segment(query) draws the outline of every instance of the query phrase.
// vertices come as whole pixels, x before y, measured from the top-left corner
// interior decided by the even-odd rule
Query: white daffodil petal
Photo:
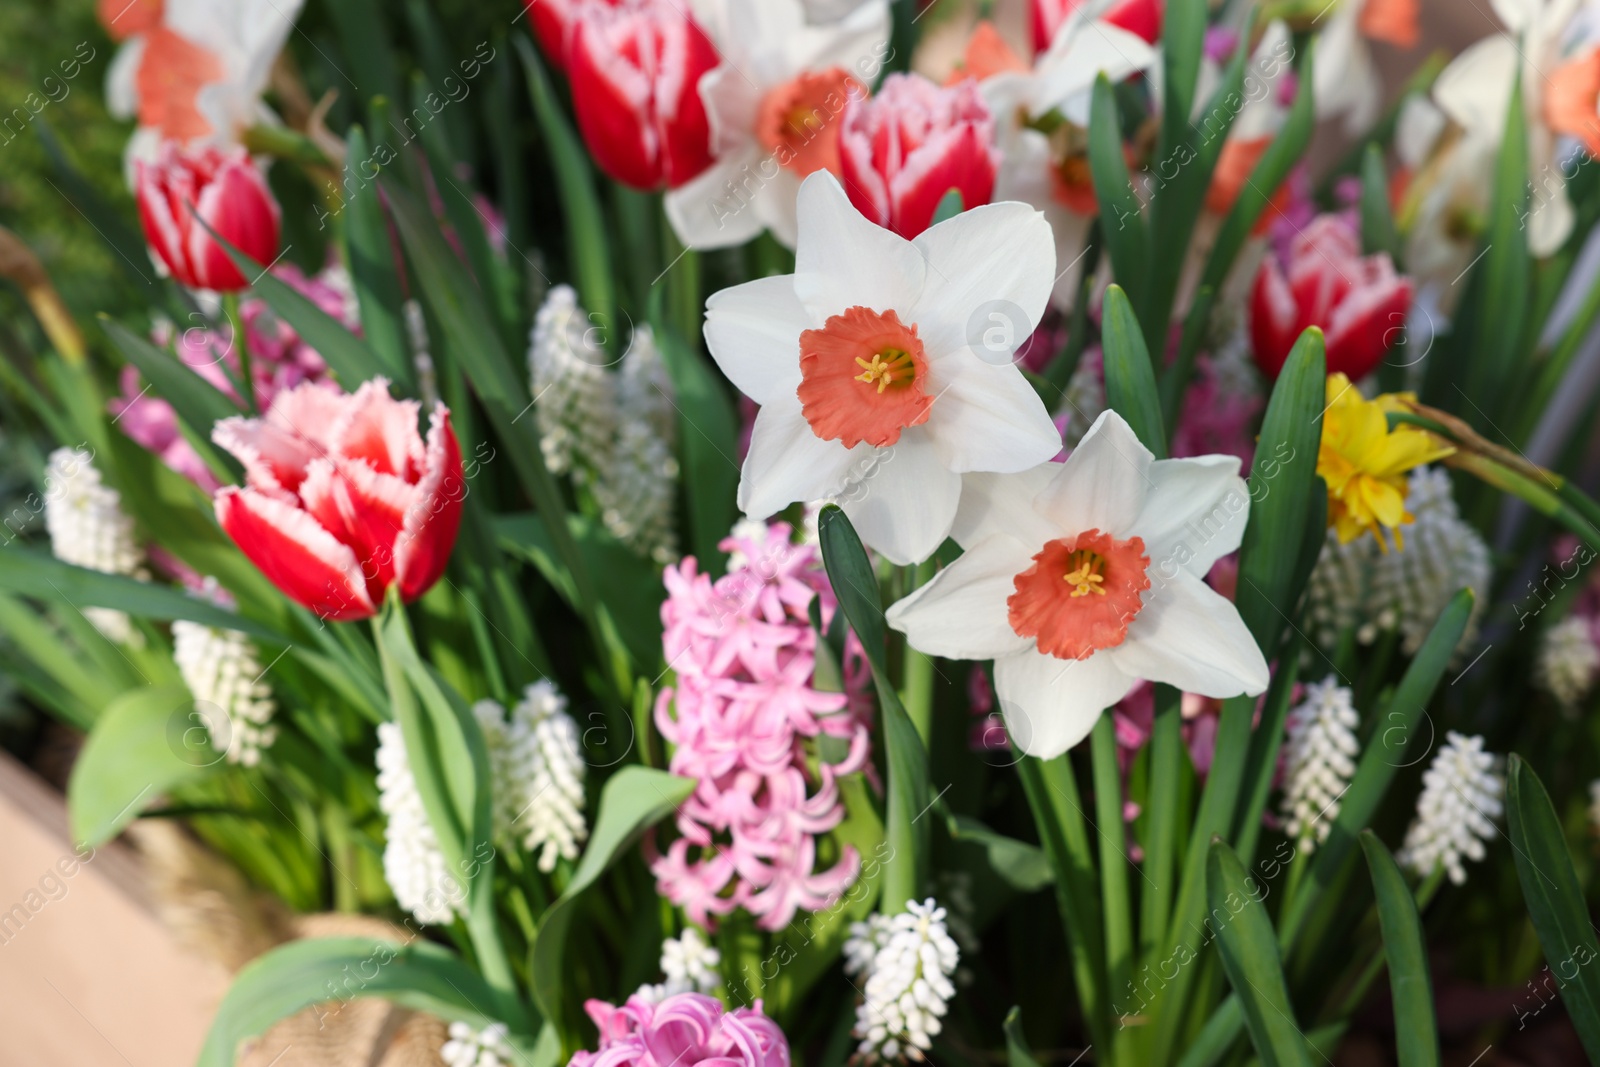
[[[1045,463],[1026,471],[1014,474],[973,473],[964,476],[962,494],[951,536],[966,549],[997,533],[1003,533],[1016,538],[1035,552],[1046,542],[1062,536],[1062,531],[1054,527],[1035,507],[1035,501],[1060,469],[1058,465]]]
[[[697,249],[715,249],[743,244],[761,233],[764,227],[757,205],[766,189],[757,184],[747,200],[742,198],[748,187],[743,180],[761,163],[760,148],[752,142],[719,158],[702,174],[666,194],[664,200],[665,212],[680,242],[687,247]],[[786,286],[792,295],[792,283]]]
[[[1095,529],[1124,538],[1142,509],[1150,484],[1148,472],[1154,458],[1121,416],[1108,409],[1095,420],[1081,441],[1038,498],[1035,505],[1063,534]]]
[[[1188,572],[1181,571],[1169,579],[1152,574],[1152,588],[1144,594],[1144,605],[1130,626],[1124,643],[1101,654],[1113,657],[1120,669],[1137,677],[1168,684],[1185,691],[1215,698],[1260,694],[1269,683],[1268,664],[1233,604]]]
[[[762,406],[780,401],[798,408],[796,392],[801,380],[799,361],[799,336],[808,326],[807,314],[795,295],[792,276],[778,276],[759,279],[716,292],[708,299],[704,332],[708,349],[720,369],[739,390]]]
[[[1143,539],[1154,575],[1169,576],[1178,567],[1204,578],[1218,559],[1238,549],[1249,516],[1250,497],[1246,483],[1238,474],[1240,463],[1236,456],[1211,455],[1189,459],[1155,461],[1147,468],[1151,487],[1131,531]]]
[[[986,471],[1009,473],[1031,469],[1052,459],[1061,449],[1061,437],[1039,397],[1017,368],[1008,362],[999,367],[974,360],[961,367],[949,381],[940,385],[929,426],[945,464],[955,472]]]
[[[1122,699],[1135,683],[1135,678],[1124,672],[1111,658],[1100,652],[1084,660],[1065,660],[1039,653],[1036,649],[995,661],[996,692],[1010,739],[1024,753],[1045,760],[1066,752],[1089,734],[1102,712]]]
[[[911,243],[926,258],[926,283],[912,313],[931,360],[970,354],[992,365],[1010,365],[1014,353],[1033,333],[1045,311],[1056,271],[1054,239],[1044,215],[1026,204],[1011,202],[980,206],[963,212],[925,231]]]
[[[866,544],[898,566],[925,561],[948,536],[956,511],[961,490],[961,478],[944,466],[930,437],[919,427],[905,431],[896,444],[876,451],[858,446],[865,454],[861,468],[847,491],[832,494],[841,497],[840,504]],[[824,495],[816,492],[806,499]]]
[[[818,439],[804,418],[796,401],[763,406],[756,418],[738,489],[738,504],[743,513],[753,518],[766,518],[794,502],[821,499],[836,495],[849,483],[849,474],[856,452],[871,453],[871,449],[859,445],[857,450],[846,450],[839,441]]]
[[[895,604],[887,612],[888,625],[905,634],[910,644],[925,654],[955,659],[986,660],[1020,654],[1033,648],[1033,640],[1017,635],[1009,623],[1007,601],[1012,592],[1014,576],[1029,567],[1032,552],[1017,539],[1000,533],[975,545],[923,586]]]
[[[814,327],[854,306],[864,306],[877,311],[911,309],[922,291],[927,271],[923,254],[898,235],[865,219],[849,200],[837,179],[825,171],[817,171],[802,183],[797,203],[800,239],[796,250],[795,293],[812,316]]]
[[[1500,140],[1510,93],[1519,69],[1520,61],[1515,41],[1508,36],[1498,35],[1483,39],[1465,49],[1442,71],[1433,87],[1434,102],[1453,120],[1469,132]]]

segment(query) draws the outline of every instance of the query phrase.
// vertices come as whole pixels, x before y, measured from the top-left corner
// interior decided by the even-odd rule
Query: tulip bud
[[[891,74],[872,99],[851,98],[844,109],[840,130],[841,177],[852,204],[866,217],[910,240],[931,226],[940,201],[952,189],[960,192],[965,210],[990,202],[1002,155],[994,145],[994,120],[974,80],[943,88],[919,75]]]
[[[232,417],[217,423],[212,438],[244,463],[247,486],[222,488],[214,499],[218,522],[249,559],[291,600],[335,621],[374,616],[392,585],[408,603],[425,593],[443,573],[458,532],[465,487],[460,451],[446,408],[435,404],[426,441],[418,432],[419,402],[391,399],[386,380],[374,378],[349,395],[318,383],[306,383],[277,396],[263,418]]]
[[[620,7],[601,0],[581,0],[574,9],[566,38],[565,57],[579,130],[600,168],[616,180],[639,189],[675,188],[696,177],[712,164],[708,117],[698,88],[701,77],[718,65],[719,57],[711,40],[677,0],[635,0]]]
[[[207,231],[206,226],[238,250],[260,263],[270,263],[278,256],[280,210],[262,174],[242,147],[225,150],[210,146],[190,151],[170,139],[162,145],[155,163],[135,162],[136,196],[146,239],[176,280],[192,288],[234,292],[250,284],[220,244]]]
[[[1387,252],[1362,257],[1355,223],[1342,215],[1324,214],[1295,236],[1282,263],[1279,255],[1269,252],[1255,279],[1252,296],[1251,333],[1256,362],[1267,377],[1275,379],[1302,331],[1316,325],[1325,332],[1327,373],[1343,373],[1353,381],[1370,373],[1394,344],[1403,343],[1405,322],[1414,292],[1411,279],[1397,273]]]

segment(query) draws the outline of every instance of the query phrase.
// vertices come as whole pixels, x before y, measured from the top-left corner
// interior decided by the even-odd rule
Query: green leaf
[[[73,840],[96,848],[116,835],[144,810],[173,788],[201,777],[224,756],[211,747],[206,724],[185,686],[162,686],[128,691],[108,705],[97,720],[74,767],[68,788],[69,813]]]
[[[886,668],[885,623],[877,579],[861,541],[845,513],[834,504],[822,510],[818,523],[823,558],[830,581],[847,620],[860,639],[872,669],[883,716],[883,732],[888,754],[887,840],[892,851],[887,861],[881,908],[884,914],[896,914],[925,889],[929,870],[928,823],[920,821],[931,805],[927,750],[902,705]]]
[[[688,499],[688,522],[694,551],[704,569],[716,573],[723,555],[717,547],[737,518],[736,496],[739,476],[738,423],[735,406],[719,376],[699,353],[671,330],[657,329],[656,340],[676,394],[683,489]]]
[[[415,378],[409,337],[404,317],[402,289],[394,249],[375,177],[368,178],[365,166],[383,167],[382,156],[393,151],[386,143],[372,147],[363,128],[356,126],[349,131],[347,154],[355,163],[354,173],[341,186],[345,198],[343,220],[348,265],[366,342],[388,373],[406,392],[413,392]]]
[[[1113,88],[1105,74],[1096,78],[1091,103],[1089,134],[1089,156],[1094,187],[1099,206],[1103,232],[1111,256],[1115,277],[1130,293],[1130,302],[1137,307],[1143,307],[1144,297],[1142,286],[1147,279],[1149,241],[1141,203],[1130,178],[1125,155],[1121,121]]]
[[[1039,1067],[1038,1061],[1032,1055],[1021,1026],[1019,1007],[1013,1006],[1008,1013],[1004,1021],[1004,1031],[1007,1047],[1007,1067]]]
[[[948,820],[948,827],[952,838],[957,841],[969,841],[984,848],[991,868],[1010,886],[1021,892],[1032,892],[1053,883],[1054,877],[1044,851],[1039,847],[997,833],[976,819],[953,814]]]
[[[216,421],[242,414],[237,405],[198,373],[196,369],[186,365],[170,352],[160,350],[108,317],[100,316],[102,327],[115,346],[149,383],[154,393],[171,404],[180,421],[187,427],[191,444],[210,469],[227,480],[235,480],[242,474],[242,468],[232,456],[212,447],[211,434]]]
[[[565,965],[565,948],[568,931],[585,890],[596,881],[642,832],[672,813],[696,788],[695,780],[631,764],[620,769],[605,784],[589,842],[567,888],[545,914],[531,952],[531,983],[535,998],[547,1018],[554,1020],[561,1018],[562,994],[569,972]]]
[[[1103,309],[1103,343],[1105,386],[1108,405],[1126,420],[1140,439],[1159,459],[1166,455],[1167,445],[1152,361],[1132,307],[1122,288],[1114,284],[1107,289]]]
[[[964,209],[963,197],[959,189],[953,187],[943,195],[938,203],[931,225],[935,225],[961,214]]]
[[[248,964],[234,979],[215,1015],[197,1067],[232,1067],[242,1041],[264,1034],[273,1024],[315,1004],[319,1021],[334,1019],[351,999],[374,996],[450,1021],[462,1021],[480,1029],[497,1022],[506,1023],[523,1051],[531,1050],[529,1017],[520,1004],[490,987],[474,969],[449,950],[426,940],[398,941],[345,937],[293,941],[273,949]]]
[[[1206,863],[1208,922],[1221,928],[1214,929],[1224,970],[1243,1007],[1246,1025],[1264,1067],[1312,1067],[1306,1041],[1296,1023],[1272,927],[1263,899],[1263,887],[1249,876],[1235,853],[1218,837],[1210,845]]]
[[[108,574],[71,565],[35,550],[20,548],[0,548],[0,590],[79,609],[97,607],[119,610],[135,617],[164,621],[183,619],[225,629],[234,629],[275,644],[292,644],[289,638],[260,623],[237,615],[174,587],[155,585],[124,576]]]
[[[1593,966],[1600,954],[1583,887],[1575,871],[1559,818],[1541,781],[1524,760],[1512,754],[1508,767],[1508,829],[1519,882],[1550,973],[1554,975],[1569,1015],[1591,1063],[1600,1063],[1600,970]]]
[[[399,100],[400,81],[397,60],[384,13],[387,5],[380,5],[377,0],[342,0],[338,3],[328,5],[326,13],[332,20],[339,36],[341,60],[348,63],[354,84],[348,88],[368,102],[377,95]],[[356,152],[352,143],[348,158],[358,161],[366,157]]]
[[[1389,976],[1396,1028],[1396,1049],[1399,1067],[1439,1067],[1440,1055],[1425,937],[1413,895],[1391,854],[1370,830],[1362,830],[1360,840],[1372,877]]]
[[[1360,209],[1363,250],[1366,254],[1387,253],[1398,270],[1402,270],[1401,245],[1390,207],[1388,175],[1385,170],[1382,149],[1377,145],[1368,145],[1362,160]]]

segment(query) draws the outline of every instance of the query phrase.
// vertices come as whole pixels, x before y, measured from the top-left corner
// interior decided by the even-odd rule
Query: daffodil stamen
[[[903,325],[894,311],[879,312],[859,305],[827,320],[822,328],[804,331],[800,338],[802,381],[797,390],[803,414],[819,438],[840,440],[848,448],[864,441],[878,448],[894,444],[904,429],[926,423],[935,397],[926,392],[927,358],[914,326]]]
[[[857,356],[855,362],[865,371],[853,379],[869,385],[876,384],[878,393],[882,394],[889,385],[907,383],[913,378],[915,373],[911,354],[902,350],[889,349],[873,354],[870,361]]]
[[[1069,566],[1073,568],[1063,575],[1064,580],[1073,587],[1073,591],[1069,594],[1071,598],[1078,598],[1093,594],[1104,596],[1108,593],[1104,587],[1105,579],[1104,571],[1105,559],[1096,553],[1080,549],[1069,558]]]

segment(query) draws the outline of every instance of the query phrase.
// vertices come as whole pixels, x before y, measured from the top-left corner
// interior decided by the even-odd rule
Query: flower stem
[[[933,659],[911,647],[907,642],[904,647],[903,671],[901,695],[902,702],[925,748],[931,752],[932,707],[935,669]],[[906,595],[927,582],[933,575],[935,566],[931,560],[912,568],[906,568],[905,575],[909,588],[905,590]]]
[[[1104,712],[1096,722],[1091,735],[1092,762],[1100,864],[1108,986],[1112,991],[1120,990],[1131,981],[1133,970],[1133,937],[1128,871],[1131,862],[1126,853],[1123,814],[1121,773],[1118,765],[1114,717]],[[1112,1063],[1123,1063],[1133,1034],[1123,1025],[1113,1032]]]
[[[231,342],[238,357],[239,383],[242,398],[248,411],[255,412],[257,408],[252,369],[240,307],[239,295],[233,291],[222,294],[223,310],[231,332]]]

